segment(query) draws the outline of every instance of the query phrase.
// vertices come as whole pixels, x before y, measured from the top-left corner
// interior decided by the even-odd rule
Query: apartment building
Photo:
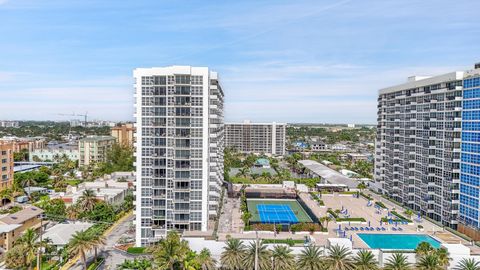
[[[13,145],[13,150],[15,153],[23,151],[28,151],[26,152],[43,149],[46,147],[47,142],[45,137],[17,137],[13,136],[11,137],[6,137],[0,138],[0,144],[1,142],[8,143],[12,143]]]
[[[128,124],[124,124],[111,128],[111,136],[115,137],[118,143],[122,145],[129,146],[133,146],[134,140],[134,133],[135,129],[132,123],[126,123]]]
[[[248,121],[241,123],[225,123],[225,147],[234,148],[241,152],[247,153],[266,154],[281,156],[285,155],[286,129],[286,124],[274,123],[251,123]]]
[[[6,143],[0,142],[0,191],[5,189],[11,186],[13,182],[14,174],[14,166],[13,147],[13,143]]]
[[[184,231],[189,230],[197,230],[206,231],[212,229],[212,221],[217,214],[223,176],[223,160],[224,136],[223,113],[224,94],[219,82],[218,74],[205,67],[177,66],[156,68],[140,68],[134,70],[136,106],[135,114],[136,120],[136,165],[137,169],[136,192],[136,246],[145,246],[157,241],[170,230]]]
[[[116,140],[115,137],[109,136],[87,136],[79,141],[79,167],[85,166],[92,165],[99,162],[105,162],[107,158],[107,153],[112,147]]]
[[[456,228],[466,225],[478,228],[478,208],[480,173],[480,125],[475,120],[480,119],[480,90],[476,91],[480,85],[477,78],[480,72],[477,66],[474,70],[453,72],[433,77],[410,77],[406,83],[379,90],[378,102],[378,121],[375,152],[375,181],[383,193],[414,210],[449,227]]]
[[[36,231],[42,226],[41,219],[44,212],[43,210],[35,206],[31,206],[12,214],[9,214],[1,218],[0,219],[0,246],[4,251],[8,251],[13,247],[16,240],[21,237],[24,232],[28,229],[32,229]]]

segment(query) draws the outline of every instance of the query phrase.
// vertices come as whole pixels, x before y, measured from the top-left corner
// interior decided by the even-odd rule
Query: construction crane
[[[76,113],[68,114],[59,114],[57,115],[66,116],[73,116],[73,117],[77,116],[84,117],[84,125],[85,129],[87,127],[88,113],[87,111],[85,114],[74,114]]]

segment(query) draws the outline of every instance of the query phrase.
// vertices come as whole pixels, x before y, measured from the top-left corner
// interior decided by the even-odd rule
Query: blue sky
[[[191,65],[208,66],[219,72],[226,95],[226,121],[239,121],[247,119],[254,121],[337,123],[376,123],[376,96],[378,89],[405,81],[409,75],[430,75],[473,67],[474,62],[480,62],[480,21],[478,17],[480,1],[407,0],[343,1],[304,0],[288,1],[205,1],[15,0],[0,0],[0,119],[65,119],[69,118],[57,114],[88,112],[92,118],[115,120],[133,120],[133,100],[132,70],[137,67],[146,67],[172,65]]]

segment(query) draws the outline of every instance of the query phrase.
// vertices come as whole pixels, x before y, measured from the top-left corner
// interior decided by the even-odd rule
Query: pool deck
[[[383,210],[381,214],[377,214],[374,206],[367,207],[368,202],[364,197],[356,198],[351,195],[329,194],[323,194],[321,199],[325,202],[325,207],[320,207],[315,201],[311,199],[309,194],[303,193],[300,195],[304,201],[313,211],[319,218],[326,215],[328,208],[337,209],[342,209],[342,205],[347,210],[351,217],[362,217],[366,219],[368,225],[369,220],[373,228],[380,227],[379,220],[387,214],[387,210]],[[473,254],[480,254],[480,248],[472,245],[468,242],[436,225],[422,218],[421,222],[414,221],[414,224],[404,225],[398,225],[404,231],[393,231],[392,228],[396,225],[383,224],[387,231],[354,231],[356,232],[347,231],[346,234],[348,238],[352,237],[354,248],[370,248],[358,237],[357,233],[390,234],[426,234],[431,236],[442,243],[447,243],[456,244],[461,243],[471,248]],[[328,227],[329,231],[328,235],[314,235],[317,245],[327,245],[327,238],[332,237],[339,237],[336,233],[339,225],[334,221],[330,221]],[[399,213],[403,215],[404,209],[377,195],[369,192],[363,192],[368,193],[373,197],[375,201],[381,201],[390,210],[394,209]],[[356,223],[351,223],[349,227],[364,227],[367,225]],[[418,224],[424,227],[423,231],[417,231]],[[341,226],[342,231],[344,227],[346,224]]]

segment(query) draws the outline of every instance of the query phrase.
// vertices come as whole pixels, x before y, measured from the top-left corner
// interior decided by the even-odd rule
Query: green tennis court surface
[[[312,222],[312,220],[306,212],[299,203],[298,201],[294,200],[287,200],[265,199],[247,199],[247,204],[248,210],[252,215],[251,222],[270,223],[293,223]]]

